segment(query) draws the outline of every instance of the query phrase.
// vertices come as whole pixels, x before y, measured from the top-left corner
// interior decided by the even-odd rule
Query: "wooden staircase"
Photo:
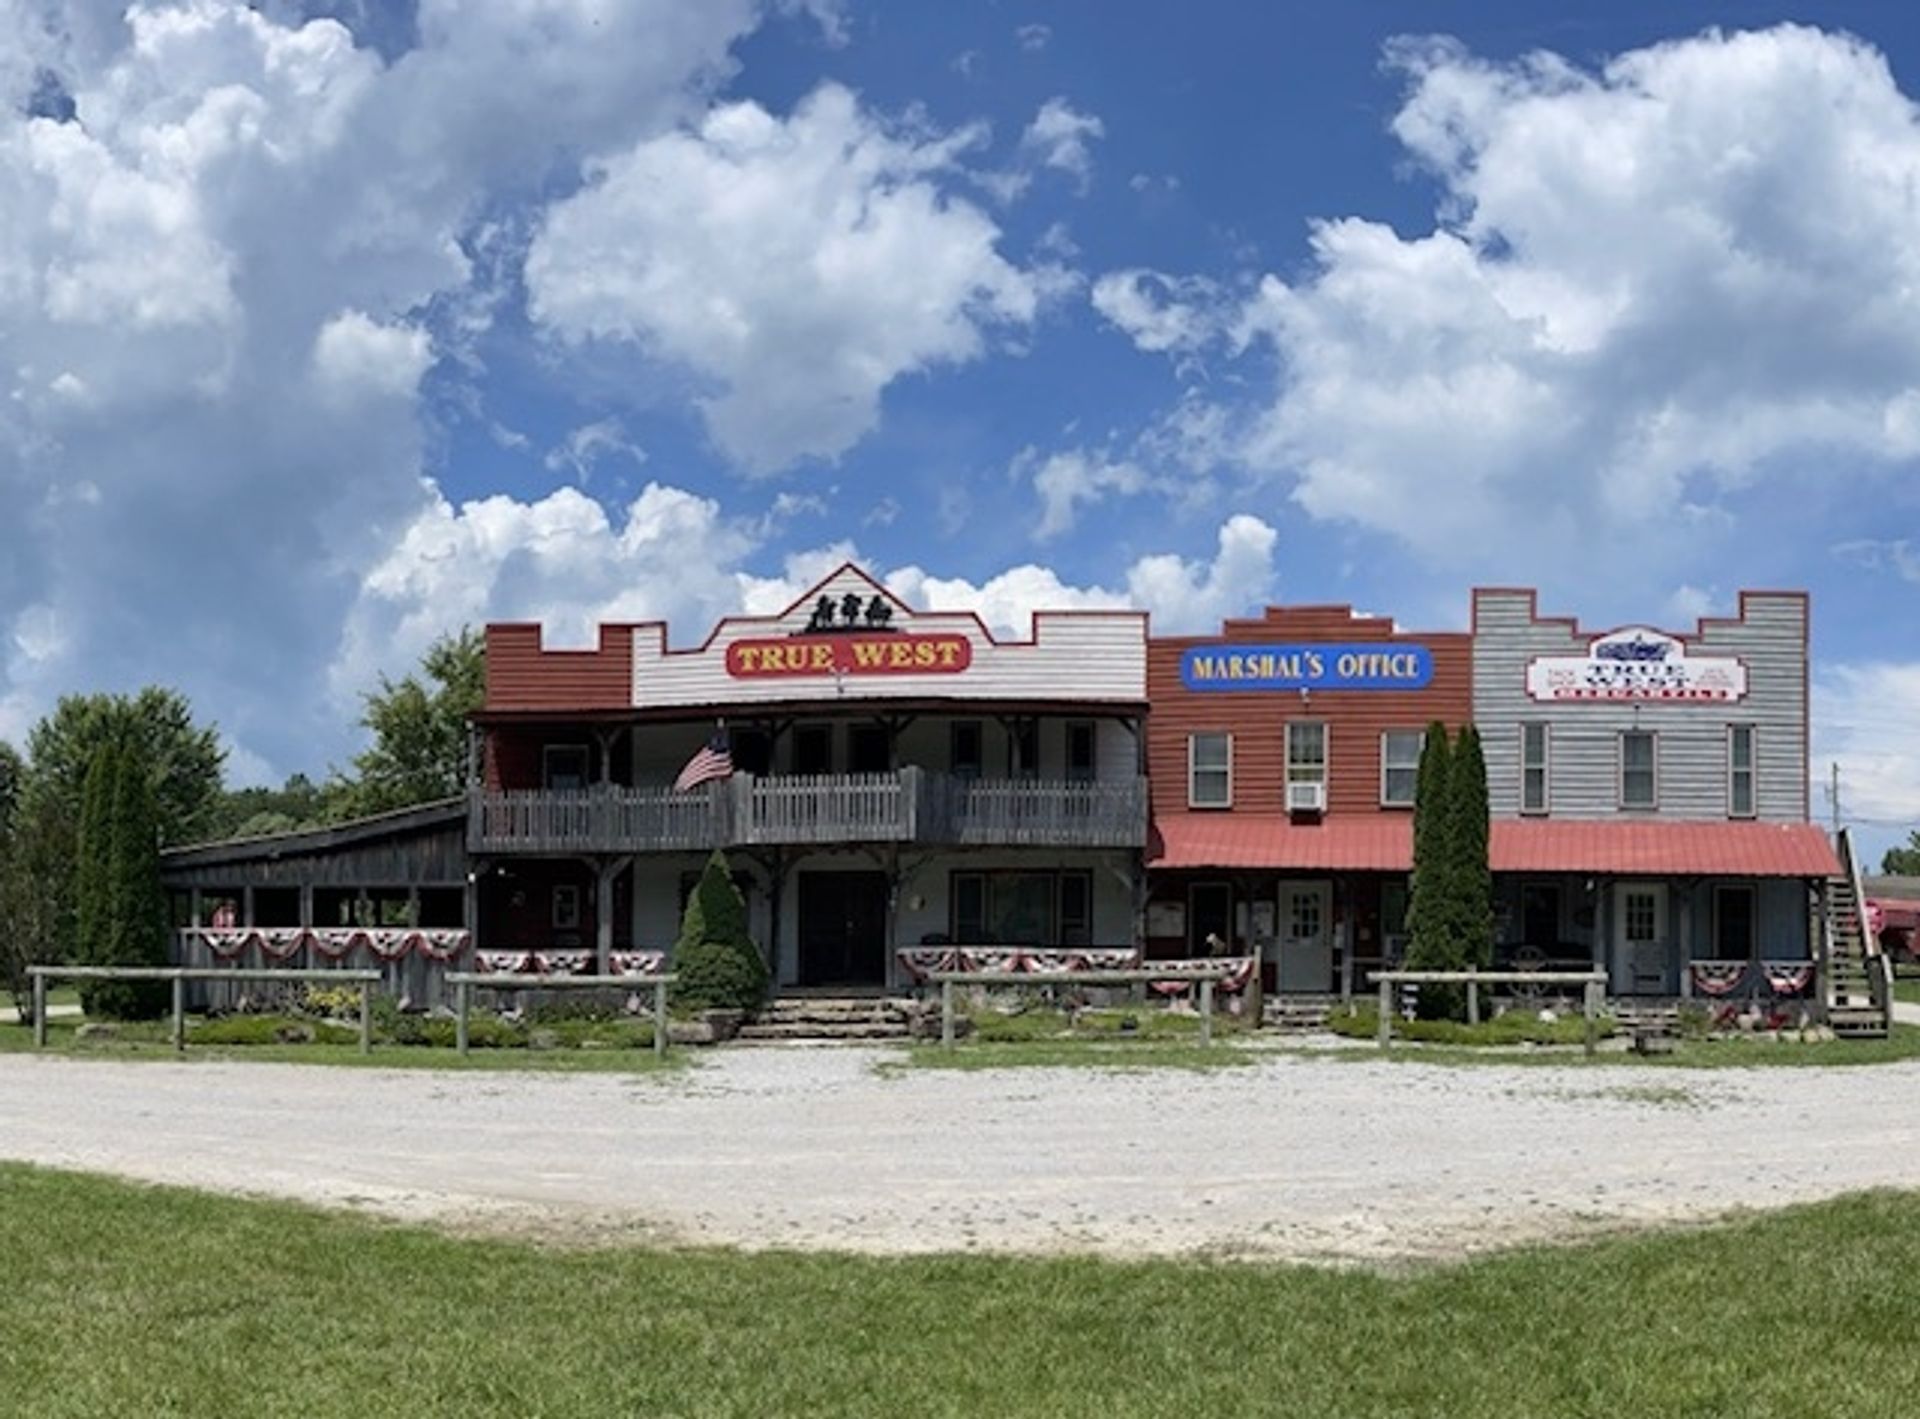
[[[914,1036],[916,1023],[927,1013],[917,1002],[881,996],[845,996],[789,995],[774,1000],[751,1022],[740,1027],[736,1038],[746,1041],[870,1041],[902,1040]],[[937,1005],[931,1015],[934,1032],[938,1029]]]
[[[1887,1038],[1891,1026],[1891,990],[1886,958],[1866,923],[1859,873],[1848,829],[1841,829],[1837,845],[1842,871],[1828,880],[1826,888],[1826,931],[1828,952],[1825,1001],[1828,1022],[1837,1037]]]

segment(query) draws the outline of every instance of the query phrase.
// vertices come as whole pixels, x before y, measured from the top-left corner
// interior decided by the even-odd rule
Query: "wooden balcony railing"
[[[683,794],[664,788],[595,787],[584,790],[477,790],[470,796],[468,841],[471,852],[598,852],[697,850],[740,845],[875,843],[1140,848],[1147,838],[1147,790],[1143,778],[1099,781],[969,780],[909,767],[888,773],[754,778],[743,774]]]

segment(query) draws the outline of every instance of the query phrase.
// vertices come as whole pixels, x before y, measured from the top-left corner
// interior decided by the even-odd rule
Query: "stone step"
[[[849,1040],[885,1040],[910,1038],[909,1026],[902,1020],[881,1022],[841,1022],[832,1024],[797,1022],[772,1023],[763,1022],[742,1026],[735,1038],[748,1041]]]

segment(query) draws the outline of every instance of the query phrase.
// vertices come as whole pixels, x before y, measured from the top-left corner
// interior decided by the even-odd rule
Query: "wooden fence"
[[[171,1036],[175,1051],[185,1051],[186,983],[191,980],[274,980],[284,982],[314,981],[330,985],[356,984],[359,992],[359,1049],[363,1055],[371,1053],[371,989],[380,979],[379,971],[350,969],[310,970],[228,968],[41,966],[29,966],[33,992],[33,1026],[36,1047],[45,1047],[47,1034],[46,983],[49,979],[143,981],[163,981],[171,984]]]
[[[1484,984],[1575,985],[1583,986],[1584,1043],[1587,1056],[1596,1053],[1598,1017],[1608,975],[1603,971],[1575,972],[1529,971],[1446,971],[1394,970],[1369,973],[1369,979],[1377,983],[1379,989],[1377,1039],[1381,1050],[1390,1048],[1392,1023],[1392,987],[1397,984],[1447,983],[1467,985],[1468,1024],[1479,1024],[1479,987]]]

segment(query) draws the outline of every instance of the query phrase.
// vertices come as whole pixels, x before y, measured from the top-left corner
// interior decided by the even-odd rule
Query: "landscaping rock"
[[[684,1045],[703,1046],[715,1044],[717,1039],[713,1026],[704,1020],[669,1021],[668,1030],[669,1045]]]
[[[528,1035],[528,1049],[539,1051],[550,1051],[560,1047],[560,1038],[556,1031],[548,1029],[534,1029]]]
[[[710,1009],[702,1013],[702,1020],[712,1032],[711,1042],[724,1042],[735,1037],[746,1018],[746,1012],[735,1009]]]
[[[75,1032],[75,1039],[80,1042],[116,1039],[119,1034],[119,1027],[114,1024],[102,1022],[87,1022],[79,1025]]]
[[[286,1021],[277,1025],[273,1031],[275,1043],[284,1044],[310,1044],[315,1041],[316,1031],[312,1025],[301,1021]]]

